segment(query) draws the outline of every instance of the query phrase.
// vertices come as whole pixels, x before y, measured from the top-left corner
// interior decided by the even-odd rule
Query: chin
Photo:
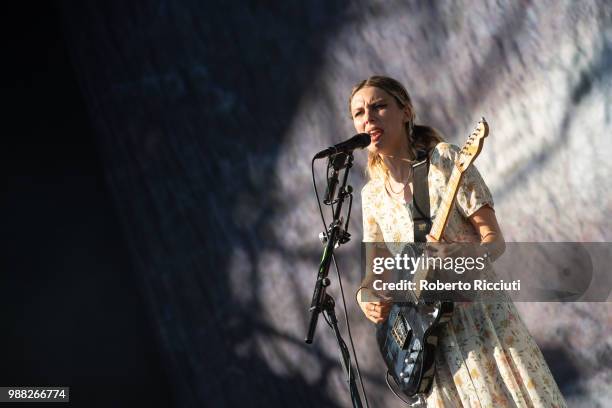
[[[376,144],[370,144],[367,148],[368,152],[369,152],[377,154],[381,152],[381,147],[380,142],[376,142]]]

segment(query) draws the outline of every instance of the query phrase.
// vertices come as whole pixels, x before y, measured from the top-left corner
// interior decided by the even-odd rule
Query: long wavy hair
[[[423,125],[415,125],[415,114],[411,99],[404,86],[398,81],[392,78],[384,76],[372,76],[369,78],[361,81],[353,87],[348,102],[350,115],[351,109],[351,102],[355,94],[361,89],[367,87],[375,87],[383,90],[393,97],[401,109],[408,107],[410,119],[405,125],[409,148],[407,154],[408,160],[416,160],[418,150],[424,150],[429,153],[437,144],[444,141],[443,137],[437,130],[432,127]],[[368,155],[367,172],[371,179],[388,177],[389,170],[384,163],[380,155],[369,151]]]

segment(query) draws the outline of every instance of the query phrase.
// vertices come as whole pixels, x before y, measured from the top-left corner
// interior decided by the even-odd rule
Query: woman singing
[[[511,302],[490,303],[466,302],[456,304],[451,321],[443,326],[436,355],[436,371],[434,384],[430,393],[425,397],[426,407],[532,407],[536,408],[567,407],[565,402],[536,343],[532,338]],[[441,137],[432,127],[414,125],[415,113],[408,93],[398,81],[384,76],[374,76],[359,83],[353,88],[349,101],[350,114],[357,132],[371,134],[371,143],[368,148],[368,168],[369,180],[362,190],[363,242],[414,242],[412,217],[409,206],[412,201],[412,167],[418,150],[427,150],[430,164],[428,178],[431,214],[435,214],[440,202],[458,150],[456,146],[443,142]],[[491,194],[476,168],[471,165],[463,176],[444,236],[449,242],[477,242],[488,243],[481,248],[494,260],[505,248],[504,240],[494,212]],[[384,301],[371,302],[359,301],[361,309],[370,322],[381,323],[387,318],[391,304]]]

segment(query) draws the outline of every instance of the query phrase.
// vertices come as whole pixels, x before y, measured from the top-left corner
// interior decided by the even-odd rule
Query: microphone
[[[370,144],[371,140],[371,136],[366,133],[360,133],[345,141],[339,143],[326,149],[321,151],[314,156],[314,159],[318,159],[323,158],[339,153],[348,153],[358,148],[365,148]]]

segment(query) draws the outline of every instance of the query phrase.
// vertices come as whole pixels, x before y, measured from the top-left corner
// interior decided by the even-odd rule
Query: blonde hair
[[[393,97],[401,109],[408,108],[410,119],[405,126],[409,146],[407,156],[409,160],[416,160],[418,150],[424,150],[428,153],[439,143],[445,141],[440,133],[432,127],[414,124],[415,118],[414,110],[410,96],[402,84],[398,81],[392,78],[384,76],[371,76],[370,78],[361,81],[354,86],[348,101],[350,114],[351,110],[351,102],[355,94],[361,89],[367,87],[375,87],[383,90]],[[367,173],[371,179],[388,177],[389,170],[385,165],[380,155],[376,153],[368,152]]]

